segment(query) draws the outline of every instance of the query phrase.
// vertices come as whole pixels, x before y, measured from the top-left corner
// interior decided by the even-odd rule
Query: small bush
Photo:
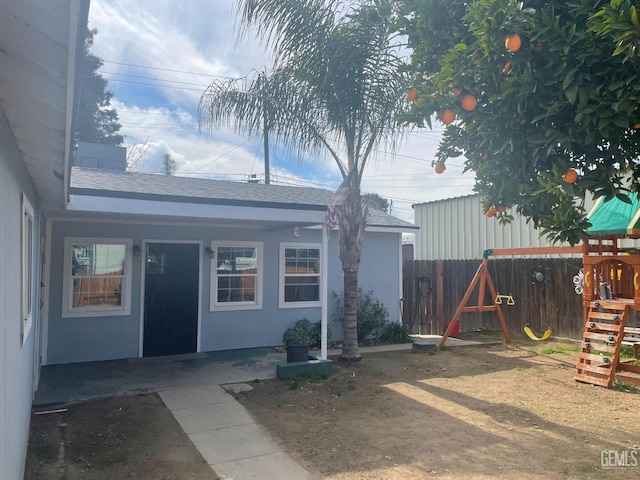
[[[357,327],[358,341],[361,342],[367,338],[374,337],[384,328],[387,323],[388,315],[388,309],[379,299],[375,297],[372,290],[365,293],[360,289],[358,289]],[[336,302],[336,309],[333,317],[337,322],[344,323],[344,308],[341,297],[335,292],[331,292]]]
[[[399,323],[392,322],[387,324],[378,338],[378,342],[382,344],[395,344],[408,343],[412,342],[412,340],[407,327]]]
[[[313,322],[311,329],[311,348],[321,348],[321,321]],[[328,325],[327,327],[327,343],[331,340],[332,333]]]
[[[291,327],[286,330],[283,335],[283,343],[288,346],[307,346],[311,345],[313,341],[312,334],[314,327],[308,319],[304,318],[299,320]]]

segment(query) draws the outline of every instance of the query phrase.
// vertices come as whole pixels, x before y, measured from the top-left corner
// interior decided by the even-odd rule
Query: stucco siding
[[[317,229],[300,229],[299,236],[294,237],[292,228],[276,230],[148,223],[125,223],[117,221],[68,220],[60,218],[52,222],[52,249],[47,356],[46,363],[51,364],[138,357],[140,340],[140,306],[142,291],[144,253],[132,259],[132,298],[130,315],[105,317],[85,317],[63,318],[63,256],[65,237],[85,237],[131,239],[135,245],[156,241],[194,242],[206,247],[213,241],[263,242],[263,286],[262,307],[254,310],[210,311],[211,269],[215,264],[201,249],[200,268],[201,285],[199,306],[200,318],[200,351],[209,351],[280,345],[283,331],[297,320],[305,317],[314,322],[321,319],[321,308],[279,308],[279,260],[281,243],[321,244],[321,231]],[[367,232],[360,270],[360,285],[364,291],[371,290],[389,309],[391,320],[398,321],[401,234]],[[342,292],[342,273],[338,256],[338,235],[335,231],[330,239],[328,256],[329,324],[334,340],[342,339],[342,326],[333,322],[335,305],[330,291]]]
[[[26,194],[35,211],[33,239],[39,238],[39,217],[38,200],[34,193],[32,185],[21,161],[21,155],[10,132],[5,118],[0,110],[0,384],[0,478],[10,480],[22,480],[28,440],[34,374],[34,339],[37,331],[38,313],[36,308],[37,288],[37,268],[34,268],[33,289],[33,324],[24,344],[21,345],[20,327],[21,317],[21,240],[22,194]],[[37,239],[34,243],[34,264],[37,258]]]

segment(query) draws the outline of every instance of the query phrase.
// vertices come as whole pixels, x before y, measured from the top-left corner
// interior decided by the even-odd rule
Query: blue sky
[[[251,70],[271,65],[268,53],[250,34],[239,40],[235,28],[235,0],[191,0],[182,2],[159,0],[91,0],[89,27],[98,29],[92,51],[105,61],[101,74],[109,80],[114,97],[111,104],[117,109],[128,146],[147,142],[148,160],[140,171],[158,172],[163,154],[170,153],[177,162],[177,174],[243,181],[253,174],[262,179],[264,175],[262,140],[258,137],[252,138],[223,128],[211,133],[200,133],[196,118],[198,101],[206,86],[216,79],[245,77]],[[396,154],[380,151],[370,160],[363,179],[362,190],[378,194],[392,201],[394,215],[413,222],[412,204],[472,193],[473,179],[471,174],[462,175],[462,158],[451,159],[443,175],[436,175],[431,165],[440,136],[440,127],[406,133]],[[334,190],[342,180],[333,160],[323,158],[300,162],[290,153],[272,144],[270,151],[271,182],[275,184],[306,185]]]

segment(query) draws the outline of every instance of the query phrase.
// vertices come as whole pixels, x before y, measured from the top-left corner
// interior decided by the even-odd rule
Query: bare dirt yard
[[[116,397],[66,405],[66,411],[32,416],[30,438],[24,480],[122,480],[126,479],[145,480],[217,480],[216,476],[158,396],[154,394]]]
[[[446,479],[640,479],[640,395],[637,389],[623,385],[611,390],[573,381],[578,344],[564,341],[534,342],[519,338],[510,345],[447,348],[432,353],[408,351],[367,354],[357,363],[335,363],[333,374],[326,379],[315,378],[253,382],[254,390],[237,396],[239,400],[291,455],[319,478],[334,480],[439,478]]]

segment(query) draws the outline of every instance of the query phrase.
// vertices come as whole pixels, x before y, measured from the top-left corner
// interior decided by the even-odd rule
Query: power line
[[[219,75],[208,74],[199,72],[191,72],[183,70],[171,69],[164,68],[145,65],[103,60],[103,63],[107,64],[111,64],[142,68],[159,71],[163,71],[175,73],[179,73],[189,75],[203,76],[212,78],[233,79],[234,77],[225,76]]]

